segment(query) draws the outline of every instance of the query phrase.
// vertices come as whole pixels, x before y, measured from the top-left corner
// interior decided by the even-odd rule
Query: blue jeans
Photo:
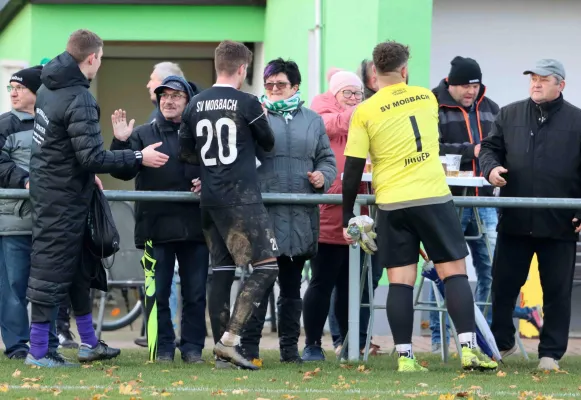
[[[328,317],[329,325],[334,347],[337,347],[343,344],[344,338],[341,337],[339,325],[335,315],[335,303],[336,289],[334,288],[331,295],[331,302]],[[370,308],[360,308],[360,348],[364,348],[367,337],[367,330],[370,318]],[[371,257],[372,279],[373,290],[375,291],[383,274],[383,269],[378,261],[378,259],[375,255]],[[365,280],[363,294],[360,303],[365,304],[369,303],[368,283],[367,276]],[[364,253],[362,252],[361,262],[363,262]]]
[[[498,222],[498,215],[495,208],[479,208],[479,215],[487,235],[490,248],[491,254],[489,255],[484,238],[467,241],[470,250],[477,279],[476,291],[474,297],[476,302],[487,302],[492,283],[492,262],[490,257],[493,256],[495,248],[497,235],[496,229]],[[467,236],[476,236],[478,232],[478,228],[476,224],[476,219],[472,208],[464,208],[461,222],[463,230]],[[432,344],[441,344],[440,326],[439,312],[430,312],[430,328],[432,332]],[[430,291],[430,300],[435,302],[435,296],[432,289]],[[449,333],[447,329],[446,343],[449,343]],[[487,320],[491,319],[491,313],[488,311]],[[447,328],[449,330],[449,323],[447,318]],[[480,306],[481,310],[484,310],[484,306]]]
[[[30,271],[31,236],[25,235],[15,235],[13,236],[0,236],[0,330],[5,349],[5,353],[9,358],[17,351],[29,351],[30,326],[27,307],[28,303],[26,296]],[[51,333],[49,337],[49,346],[50,350],[57,350],[59,343],[56,334],[56,314],[51,323]]]
[[[155,268],[156,298],[158,317],[158,354],[174,353],[175,349],[175,333],[171,319],[170,302],[171,287],[174,276],[174,270],[176,255],[178,260],[181,286],[181,294],[183,301],[181,324],[180,350],[182,354],[193,353],[200,353],[204,347],[206,331],[205,326],[206,287],[209,259],[209,252],[205,243],[199,242],[184,242],[153,244],[153,255],[157,263]]]

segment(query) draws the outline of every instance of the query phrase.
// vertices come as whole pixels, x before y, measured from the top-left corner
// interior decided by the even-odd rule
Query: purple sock
[[[37,323],[33,322],[31,325],[30,338],[30,348],[29,352],[34,358],[38,360],[46,356],[48,352],[49,332],[50,326],[50,322],[42,323]]]
[[[93,348],[98,345],[98,340],[97,340],[93,325],[92,317],[91,313],[81,316],[76,316],[77,329],[81,339],[81,343],[89,346]]]

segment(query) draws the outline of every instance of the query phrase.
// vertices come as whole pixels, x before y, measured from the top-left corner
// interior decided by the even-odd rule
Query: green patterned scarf
[[[289,98],[284,100],[280,100],[273,102],[268,99],[264,94],[260,100],[268,110],[281,115],[284,117],[286,123],[293,118],[292,114],[298,107],[300,103],[300,91],[297,91],[294,95]]]

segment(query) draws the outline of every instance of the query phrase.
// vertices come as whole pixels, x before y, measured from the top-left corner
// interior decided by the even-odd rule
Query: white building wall
[[[431,67],[430,83],[432,88],[448,74],[451,60],[456,56],[471,57],[478,61],[483,73],[483,81],[487,88],[487,95],[501,106],[528,97],[528,77],[521,75],[524,70],[532,67],[538,58],[556,58],[564,64],[567,75],[564,96],[570,102],[581,108],[581,53],[578,48],[581,37],[581,1],[573,0],[434,0],[432,34]]]

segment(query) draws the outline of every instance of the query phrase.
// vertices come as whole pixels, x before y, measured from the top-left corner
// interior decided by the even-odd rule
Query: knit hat
[[[355,73],[348,71],[340,71],[333,74],[331,78],[329,84],[329,89],[332,94],[335,95],[342,89],[348,86],[354,86],[359,87],[363,90],[363,84],[361,80]]]
[[[457,55],[451,62],[451,68],[448,77],[448,85],[464,85],[476,83],[482,83],[482,73],[479,65],[473,58],[465,58]]]
[[[12,75],[9,82],[15,82],[19,83],[30,90],[31,92],[35,94],[42,84],[41,79],[42,65],[38,65],[33,67],[24,69],[17,72]]]
[[[338,72],[343,71],[343,69],[338,68],[334,67],[330,67],[332,68],[329,68],[326,74],[326,78],[327,82],[331,82],[330,81],[332,77],[332,76]]]

